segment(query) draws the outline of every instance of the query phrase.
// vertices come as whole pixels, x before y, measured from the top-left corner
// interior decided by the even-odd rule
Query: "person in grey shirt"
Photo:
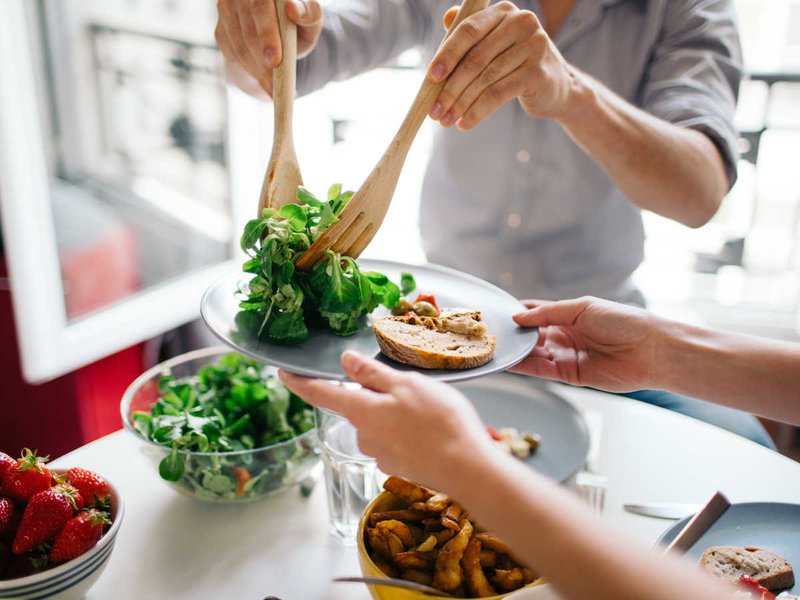
[[[642,210],[649,210],[694,228],[707,223],[736,179],[736,132],[732,122],[743,64],[731,0],[522,0],[494,3],[461,23],[443,43],[444,29],[456,15],[451,0],[339,0],[322,9],[317,0],[286,0],[287,15],[298,24],[298,91],[302,94],[392,61],[406,49],[419,46],[430,60],[427,77],[448,82],[429,115],[440,122],[424,182],[419,220],[427,259],[486,278],[521,298],[558,299],[590,295],[643,306],[645,302],[630,276],[643,260]],[[236,83],[248,92],[271,91],[271,69],[282,60],[273,0],[220,0],[216,37]],[[769,438],[752,416],[661,392],[644,391],[638,398],[708,421],[769,445]]]

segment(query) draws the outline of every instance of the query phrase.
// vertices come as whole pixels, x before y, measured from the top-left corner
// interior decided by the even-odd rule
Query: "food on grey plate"
[[[388,477],[383,487],[398,499],[402,508],[383,512],[374,512],[368,515],[364,533],[366,548],[370,557],[378,568],[389,577],[398,577],[431,586],[457,597],[480,598],[513,591],[536,580],[536,575],[516,558],[502,541],[492,534],[481,530],[461,506],[445,495],[397,477]]]
[[[541,435],[528,432],[519,432],[516,428],[510,427],[504,427],[497,429],[488,425],[486,429],[490,436],[496,443],[498,447],[508,454],[521,459],[525,459],[535,452],[541,444]]]
[[[287,204],[279,210],[266,208],[260,218],[247,222],[239,244],[249,259],[243,264],[243,271],[254,276],[238,291],[242,297],[236,319],[238,327],[266,341],[285,344],[299,344],[308,338],[309,325],[323,326],[338,335],[347,336],[356,333],[361,325],[361,318],[381,305],[393,309],[403,294],[411,293],[416,285],[411,274],[402,274],[400,288],[381,273],[361,270],[354,259],[331,251],[326,252],[328,260],[320,262],[310,272],[295,269],[296,260],[337,220],[354,193],[342,191],[341,185],[335,183],[328,191],[326,200],[320,200],[303,187],[298,187],[295,204]]]
[[[195,493],[210,499],[250,499],[282,487],[294,468],[314,455],[313,440],[279,448],[279,452],[249,454],[245,451],[271,447],[293,439],[313,429],[315,425],[312,408],[285,387],[275,375],[264,373],[264,365],[235,353],[224,354],[215,364],[203,367],[194,375],[177,378],[168,370],[163,372],[158,383],[158,397],[148,411],[134,411],[130,417],[134,428],[145,438],[172,450],[159,463],[159,475],[168,482],[179,482]]]
[[[470,369],[486,364],[493,358],[496,344],[495,338],[489,333],[479,311],[464,309],[442,309],[437,316],[421,316],[413,312],[375,320],[372,324],[381,352],[388,357],[398,362],[426,369]],[[432,306],[436,307],[435,299],[430,295]]]
[[[703,568],[722,579],[738,583],[742,578],[751,579],[770,591],[788,588],[794,585],[795,578],[792,567],[786,559],[770,551],[753,547],[723,546],[715,546],[707,549],[701,557],[700,563]]]

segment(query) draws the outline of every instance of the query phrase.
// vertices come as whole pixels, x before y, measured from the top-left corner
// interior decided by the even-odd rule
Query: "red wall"
[[[31,447],[55,457],[120,428],[119,403],[126,386],[143,371],[143,346],[139,344],[50,382],[36,386],[27,384],[22,379],[10,291],[7,285],[0,285],[0,450],[17,457],[22,447]],[[0,256],[0,277],[7,281],[5,264]]]

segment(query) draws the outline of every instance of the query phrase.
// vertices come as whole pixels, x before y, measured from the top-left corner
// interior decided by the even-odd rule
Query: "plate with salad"
[[[519,328],[510,317],[525,308],[520,302],[502,289],[471,275],[433,264],[418,265],[370,259],[355,260],[332,252],[309,272],[296,269],[295,262],[326,229],[336,221],[352,195],[334,184],[323,200],[298,187],[296,202],[279,210],[266,209],[261,218],[248,221],[241,238],[241,245],[246,257],[241,271],[230,273],[213,284],[201,300],[201,315],[209,329],[226,344],[253,358],[297,374],[332,380],[347,380],[340,364],[341,353],[354,350],[379,359],[399,369],[423,370],[428,376],[447,381],[465,380],[508,369],[529,354],[538,340],[538,330]],[[383,355],[370,325],[375,319],[408,313],[410,309],[426,312],[431,307],[466,308],[480,312],[487,328],[497,341],[493,359],[478,367],[463,370],[423,369],[395,362]]]

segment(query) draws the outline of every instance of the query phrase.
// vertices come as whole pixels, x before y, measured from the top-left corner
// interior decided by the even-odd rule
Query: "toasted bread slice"
[[[489,335],[478,311],[444,311],[440,317],[400,316],[379,319],[373,322],[373,328],[382,353],[388,357],[399,362],[426,369],[466,369],[478,367],[490,361],[493,357],[496,343],[494,337]]]
[[[751,577],[769,590],[778,590],[794,586],[794,574],[791,566],[786,559],[770,551],[752,547],[719,546],[708,548],[701,557],[700,563],[704,568],[720,578],[737,582],[741,576]]]

